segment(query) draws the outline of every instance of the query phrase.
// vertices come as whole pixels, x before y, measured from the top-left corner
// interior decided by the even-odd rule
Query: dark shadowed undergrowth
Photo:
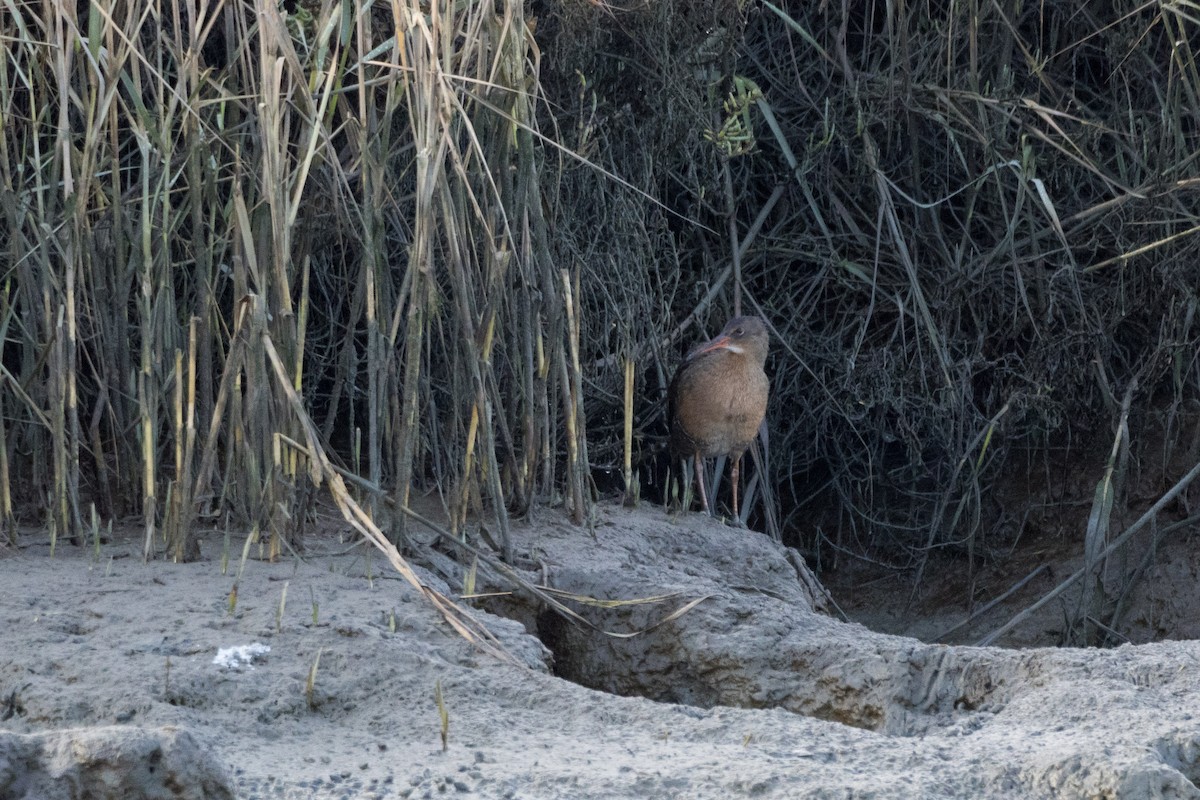
[[[1,18],[0,108],[6,134],[0,142],[0,526],[11,536],[20,522],[78,542],[101,521],[135,515],[145,523],[145,554],[191,558],[196,528],[230,524],[262,530],[271,555],[302,546],[305,515],[340,467],[365,480],[333,492],[347,517],[403,546],[412,492],[435,491],[452,531],[508,554],[508,518],[550,503],[586,524],[594,497],[636,485],[645,499],[665,496],[663,394],[681,352],[735,312],[760,313],[773,325],[770,472],[787,541],[822,563],[853,553],[911,571],[919,588],[930,552],[961,552],[965,569],[1004,552],[1018,532],[997,509],[997,487],[1087,451],[1103,451],[1090,522],[1077,535],[1100,569],[1131,470],[1153,462],[1169,488],[1196,462],[1199,96],[1197,22],[1175,5],[688,2],[640,3],[192,2],[102,0],[88,4],[8,3]]]

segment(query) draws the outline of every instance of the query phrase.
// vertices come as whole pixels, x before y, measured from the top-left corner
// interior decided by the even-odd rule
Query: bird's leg
[[[699,452],[696,452],[694,458],[695,472],[700,495],[705,513],[711,516],[712,514],[708,501],[702,465],[703,459]]]
[[[732,487],[733,509],[733,518],[740,521],[738,499],[738,490],[740,463],[741,456],[737,454],[733,461],[731,475]]]

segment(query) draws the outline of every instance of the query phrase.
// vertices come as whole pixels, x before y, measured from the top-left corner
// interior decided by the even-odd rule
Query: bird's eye
[[[740,327],[736,329],[735,328],[734,335],[739,336],[744,335],[744,329]]]

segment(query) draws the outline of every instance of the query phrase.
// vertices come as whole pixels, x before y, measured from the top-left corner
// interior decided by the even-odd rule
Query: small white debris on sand
[[[254,669],[252,662],[270,651],[270,646],[256,642],[248,645],[244,645],[227,648],[219,648],[218,652],[213,661],[219,668],[240,671],[244,668]]]

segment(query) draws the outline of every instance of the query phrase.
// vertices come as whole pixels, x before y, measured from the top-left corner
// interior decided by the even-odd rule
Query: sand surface
[[[541,571],[551,577],[592,565],[618,585],[636,560],[639,597],[659,562],[665,589],[689,586],[714,597],[683,617],[643,636],[682,636],[688,625],[723,625],[724,633],[753,631],[761,618],[771,629],[737,647],[803,651],[806,637],[875,655],[826,665],[772,665],[773,680],[792,681],[792,697],[814,691],[884,693],[892,720],[875,730],[776,708],[700,707],[605,694],[553,676],[549,651],[515,621],[475,611],[519,664],[500,661],[465,641],[377,554],[334,531],[312,537],[305,557],[270,564],[250,557],[237,580],[242,541],[234,537],[225,566],[216,535],[204,542],[205,561],[190,564],[142,563],[139,542],[119,537],[94,549],[59,545],[55,553],[33,532],[1,559],[0,732],[26,734],[66,728],[112,726],[183,728],[225,767],[237,797],[356,798],[430,797],[543,798],[914,797],[1195,797],[1200,741],[1199,645],[1184,642],[1096,651],[938,648],[873,632],[798,608],[793,632],[777,611],[791,607],[753,574],[756,557],[724,589],[712,583],[735,568],[736,552],[715,577],[705,573],[704,550],[731,553],[740,537],[763,537],[693,516],[684,524],[657,511],[604,507],[597,539],[551,514],[518,530],[518,551],[541,556]],[[968,702],[949,696],[927,703],[888,687],[898,679],[914,685],[935,675],[982,683],[990,687]],[[221,650],[258,644],[270,648],[240,669],[213,663]],[[775,616],[728,611],[760,597],[773,604]],[[448,740],[443,750],[437,686],[448,714]],[[721,646],[711,626],[689,640]],[[441,577],[421,571],[428,584],[451,593]],[[899,666],[882,675],[876,657]]]

